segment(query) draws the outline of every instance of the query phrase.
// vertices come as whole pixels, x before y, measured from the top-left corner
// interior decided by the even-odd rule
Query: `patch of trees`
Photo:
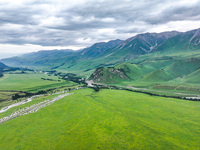
[[[15,100],[19,98],[28,97],[35,95],[46,94],[48,93],[48,89],[46,92],[46,90],[43,90],[39,91],[35,93],[24,92],[26,93],[22,95],[18,94],[16,94],[12,96],[12,100]]]
[[[0,71],[0,78],[4,76],[3,75]]]
[[[21,97],[21,95],[17,94],[16,94],[12,96],[12,100],[15,100]]]
[[[93,69],[87,69],[82,72],[86,72],[91,70]]]
[[[97,85],[97,88],[96,86],[94,87],[88,87],[94,90],[96,92],[100,92],[98,91],[102,88],[99,88]]]
[[[45,78],[41,78],[42,80],[55,81],[62,81],[60,80],[56,80]]]
[[[93,83],[94,87],[89,87],[95,90],[95,92],[97,92],[101,90],[102,89],[110,89],[121,90],[125,90],[127,91],[141,93],[146,94],[152,96],[156,96],[163,97],[172,98],[181,99],[193,101],[200,101],[199,99],[188,99],[184,97],[179,96],[175,96],[163,95],[153,93],[145,91],[141,91],[127,88],[115,86],[113,85],[104,85],[94,84]]]
[[[60,65],[52,68],[52,69],[56,69],[66,64],[64,63]]]
[[[42,72],[47,72],[49,74],[53,74],[57,72],[54,70],[51,71],[44,71]]]
[[[108,66],[113,66],[117,64],[118,63],[111,63],[109,64],[101,64],[94,67],[97,68],[102,68]]]
[[[73,73],[69,73],[65,74],[57,73],[57,76],[58,74],[61,78],[61,79],[69,81],[72,81],[79,84],[83,84],[85,87],[87,84],[85,81],[85,79],[80,77]]]
[[[57,90],[57,88],[51,88],[53,89],[43,90],[33,93],[31,93],[24,91],[18,91],[22,94],[15,94],[12,96],[12,100],[17,100],[15,99],[26,97],[30,97],[36,95],[45,94],[53,92],[56,92],[53,90]],[[77,88],[69,88],[71,87],[64,89],[70,91],[72,90],[75,90]],[[59,88],[63,88],[68,86],[62,86]],[[12,91],[15,92],[17,91]]]

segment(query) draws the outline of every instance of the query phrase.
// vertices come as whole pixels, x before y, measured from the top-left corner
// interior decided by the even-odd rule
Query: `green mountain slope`
[[[121,78],[119,74],[111,74],[113,73],[106,71],[110,69],[108,68],[110,67],[106,68],[103,67],[96,70],[101,70],[101,73],[96,76],[93,73],[90,77],[91,80],[97,81],[98,78],[98,82],[103,82],[107,81],[107,83],[111,83],[114,81],[115,83],[119,83],[123,81],[128,80],[139,82],[153,82],[155,83],[164,82],[176,80],[176,82],[191,83],[199,82],[198,78],[200,65],[200,58],[188,58],[184,60],[176,59],[167,59],[165,61],[163,57],[163,59],[153,60],[155,61],[149,60],[143,61],[138,64],[124,63],[122,63],[113,67],[115,69],[120,70],[123,74],[127,75]],[[111,80],[114,79],[116,80]]]
[[[194,51],[200,49],[200,29],[195,29],[197,30],[187,31],[189,32],[180,33],[177,35],[171,38],[170,38],[164,42],[159,46],[157,47],[155,51],[160,51],[170,53],[168,52],[173,53],[177,51],[186,51],[190,50]]]
[[[165,68],[165,71],[170,74],[173,78],[182,77],[187,75],[197,70],[200,66],[200,58],[196,59],[198,58],[191,58],[187,60],[177,60],[170,65]]]
[[[118,82],[122,80],[129,80],[129,78],[126,74],[123,69],[118,69],[111,67],[106,68],[100,67],[102,68],[97,68],[94,72],[89,78],[89,80],[92,80],[96,82],[105,83],[113,83]]]
[[[120,64],[114,67],[117,69],[123,70],[123,72],[125,72],[128,77],[132,80],[141,80],[139,79],[143,78],[144,75],[152,71],[153,69],[148,67],[148,66],[143,65],[139,64],[139,65],[127,63],[124,63]]]
[[[168,39],[180,33],[178,32],[172,31],[172,32],[154,33],[150,33],[140,34],[126,40],[120,44],[116,47],[107,51],[103,55],[108,57],[113,56],[122,56],[127,57],[147,54],[148,53],[153,52],[155,47],[156,47]]]
[[[188,83],[200,84],[200,69],[197,70],[187,76],[183,78],[183,82],[184,81]]]
[[[173,78],[169,75],[171,74],[166,73],[165,71],[161,69],[162,70],[158,69],[160,70],[156,70],[146,75],[142,80],[144,81],[153,82],[168,81]]]

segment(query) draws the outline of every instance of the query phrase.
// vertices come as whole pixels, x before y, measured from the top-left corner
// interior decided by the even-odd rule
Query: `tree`
[[[12,96],[12,99],[15,100],[21,97],[20,96],[19,94],[16,94]]]

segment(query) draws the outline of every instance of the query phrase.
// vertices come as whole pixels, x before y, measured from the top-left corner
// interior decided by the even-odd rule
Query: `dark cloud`
[[[68,45],[75,46],[87,46],[87,45],[97,41],[121,38],[121,39],[128,38],[128,36],[148,31],[152,27],[156,29],[157,26],[161,26],[174,21],[200,21],[200,1],[191,0],[191,4],[184,0],[179,0],[175,1],[169,0],[164,1],[160,0],[153,0],[149,1],[143,0],[100,0],[102,1],[94,0],[83,0],[79,2],[78,0],[73,1],[73,4],[59,0],[40,0],[21,1],[13,3],[12,0],[3,0],[0,4],[0,43],[4,43],[21,45],[26,44],[32,44],[46,46],[64,46]]]

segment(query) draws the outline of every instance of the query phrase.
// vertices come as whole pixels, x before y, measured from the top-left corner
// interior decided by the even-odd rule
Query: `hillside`
[[[200,48],[200,29],[196,29],[196,30],[189,31],[187,32],[177,34],[179,35],[174,36],[163,43],[157,47],[155,51],[160,51],[164,52],[173,53],[177,51],[188,51],[188,50],[192,51],[199,50]]]
[[[98,83],[98,82],[103,83],[111,83],[118,82],[122,80],[128,80],[130,79],[126,74],[124,70],[120,68],[121,69],[117,69],[112,67],[105,68],[101,67],[102,68],[97,68],[93,74],[89,77],[89,80],[92,80]]]
[[[199,84],[200,82],[200,69],[197,70],[193,72],[187,76],[183,78],[184,81],[188,83],[190,83]]]
[[[118,73],[114,73],[110,71],[111,67],[103,67],[99,68],[90,76],[89,80],[93,80],[94,82],[101,83],[113,84],[125,86],[144,87],[142,88],[149,89],[151,93],[156,91],[160,92],[160,90],[164,92],[163,94],[169,93],[173,93],[172,91],[176,91],[174,94],[181,92],[186,93],[194,93],[198,94],[200,91],[200,79],[199,81],[200,71],[199,69],[200,65],[200,59],[194,58],[189,58],[184,60],[176,59],[178,60],[165,59],[167,60],[161,59],[153,61],[149,60],[144,61],[138,64],[126,63],[122,63],[111,68],[119,71],[124,74],[122,76]]]

